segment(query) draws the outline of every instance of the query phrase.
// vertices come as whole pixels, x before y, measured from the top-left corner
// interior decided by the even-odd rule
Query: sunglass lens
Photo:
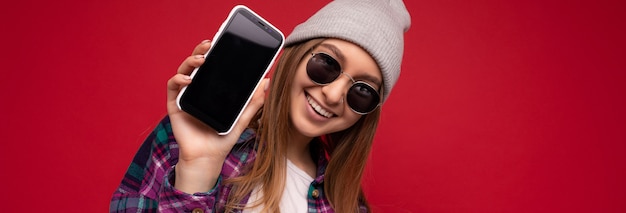
[[[323,53],[315,53],[312,57],[308,62],[306,68],[309,78],[319,84],[327,84],[335,80],[341,73],[341,69],[339,63],[335,59],[328,55]]]
[[[355,111],[361,113],[368,113],[374,110],[379,104],[380,98],[376,90],[370,86],[362,82],[356,82],[350,89],[347,95],[347,102],[350,107]]]

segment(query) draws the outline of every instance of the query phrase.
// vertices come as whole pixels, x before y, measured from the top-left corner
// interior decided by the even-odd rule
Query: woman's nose
[[[347,91],[352,84],[352,81],[350,77],[346,75],[340,75],[337,79],[329,84],[322,87],[322,91],[325,97],[324,96],[326,103],[330,106],[334,106],[341,103],[347,92]]]

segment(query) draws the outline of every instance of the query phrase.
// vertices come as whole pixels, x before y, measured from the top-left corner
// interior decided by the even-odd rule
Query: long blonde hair
[[[324,41],[324,39],[315,39],[296,44],[285,48],[274,72],[270,91],[263,107],[252,121],[260,119],[260,123],[252,122],[250,126],[257,130],[257,152],[255,161],[242,176],[225,180],[225,184],[232,184],[233,187],[226,204],[226,212],[244,208],[240,203],[244,197],[253,191],[255,187],[260,186],[263,194],[259,201],[254,206],[263,205],[263,212],[279,212],[279,203],[284,189],[286,164],[285,159],[288,141],[292,132],[296,131],[289,118],[290,96],[290,90],[298,65],[312,49]],[[361,181],[366,163],[371,149],[375,131],[379,121],[380,107],[373,112],[363,116],[351,128],[314,139],[323,142],[321,147],[329,158],[329,163],[326,169],[324,181],[324,193],[336,212],[359,212],[359,204],[368,206],[361,188]]]

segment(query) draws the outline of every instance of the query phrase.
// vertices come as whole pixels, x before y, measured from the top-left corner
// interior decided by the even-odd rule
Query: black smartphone
[[[177,103],[179,108],[205,123],[222,135],[228,134],[249,102],[254,92],[270,68],[284,44],[284,36],[282,32],[251,10],[243,5],[233,7],[228,17],[214,37],[212,45],[205,57],[205,62],[191,73],[192,81],[188,86],[182,89],[177,98]]]

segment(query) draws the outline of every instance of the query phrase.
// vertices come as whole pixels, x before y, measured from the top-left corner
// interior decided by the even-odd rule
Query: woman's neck
[[[307,137],[299,134],[295,135],[288,141],[286,157],[296,166],[304,171],[312,177],[315,178],[316,174],[316,164],[313,160],[310,150],[310,143],[313,139],[311,137]]]

